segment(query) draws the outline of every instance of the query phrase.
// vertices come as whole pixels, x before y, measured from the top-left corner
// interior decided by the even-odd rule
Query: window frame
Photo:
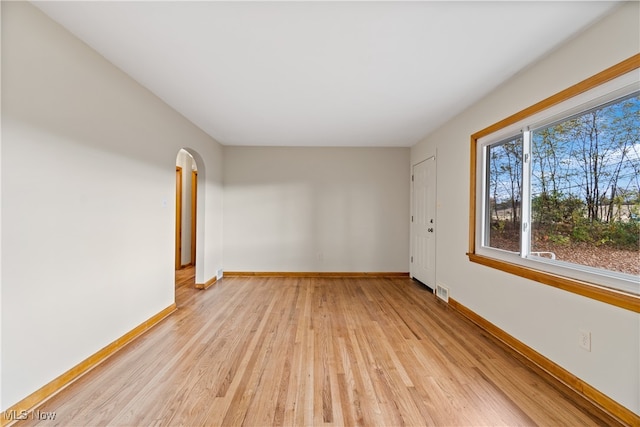
[[[494,248],[483,247],[480,243],[484,241],[484,211],[483,190],[486,164],[483,147],[511,138],[522,130],[522,124],[527,123],[531,129],[565,116],[586,110],[588,104],[597,104],[599,98],[611,92],[611,82],[640,68],[640,53],[556,94],[471,135],[470,178],[469,248],[467,255],[470,261],[503,271],[636,312],[640,312],[640,295],[629,291],[607,287],[603,282],[616,283],[620,279],[614,271],[609,274],[602,270],[589,271],[588,267],[559,262],[550,263],[542,259],[523,258],[520,254]],[[525,176],[529,177],[531,161],[525,167]],[[604,277],[604,281],[596,279]],[[523,201],[526,194],[522,194]]]

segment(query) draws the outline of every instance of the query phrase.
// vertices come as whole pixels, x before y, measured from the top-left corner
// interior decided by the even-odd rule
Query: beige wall
[[[640,36],[638,2],[628,2],[610,15],[518,75],[463,113],[453,119],[412,148],[411,163],[415,164],[437,152],[437,282],[450,288],[450,296],[631,410],[640,413],[640,315],[596,301],[469,262],[465,254],[468,249],[469,175],[469,143],[470,135],[639,52]],[[578,332],[580,328],[592,331],[592,352],[586,352],[578,346]]]
[[[175,168],[179,148],[186,147],[196,155],[201,181],[202,216],[199,232],[198,280],[209,280],[222,265],[222,149],[220,145],[27,2],[2,2],[2,120],[1,329],[1,410],[6,409],[175,302],[174,298]]]
[[[408,272],[409,224],[409,148],[301,148],[225,147],[224,256],[225,271],[402,272]]]

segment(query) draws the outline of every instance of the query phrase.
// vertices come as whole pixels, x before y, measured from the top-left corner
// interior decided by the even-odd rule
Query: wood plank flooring
[[[616,425],[615,421],[578,397],[528,368],[445,304],[439,302],[422,285],[407,278],[224,278],[204,292],[193,289],[192,269],[177,277],[176,295],[179,311],[41,406],[40,412],[55,412],[55,420],[39,421],[31,418],[16,425],[103,426],[241,426],[302,425],[422,426],[522,425],[567,426]]]

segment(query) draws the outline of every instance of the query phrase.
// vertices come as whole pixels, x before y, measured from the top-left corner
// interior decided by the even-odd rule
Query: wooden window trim
[[[640,312],[640,296],[608,288],[567,277],[555,275],[545,271],[539,270],[476,254],[476,183],[477,166],[476,161],[477,145],[479,139],[525,119],[535,114],[634,70],[640,68],[640,53],[629,58],[599,73],[502,120],[472,135],[470,141],[470,193],[469,226],[469,250],[467,254],[470,261],[513,274],[622,308],[636,312]]]

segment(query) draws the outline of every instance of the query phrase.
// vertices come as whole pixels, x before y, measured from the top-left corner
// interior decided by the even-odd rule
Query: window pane
[[[640,273],[640,95],[635,94],[532,133],[531,219],[532,223],[531,250],[532,254],[582,265],[635,275]]]
[[[487,216],[486,220],[485,246],[496,248],[519,253],[520,249],[522,169],[522,138],[519,137],[502,143],[492,145],[487,148],[487,188],[486,198]]]

